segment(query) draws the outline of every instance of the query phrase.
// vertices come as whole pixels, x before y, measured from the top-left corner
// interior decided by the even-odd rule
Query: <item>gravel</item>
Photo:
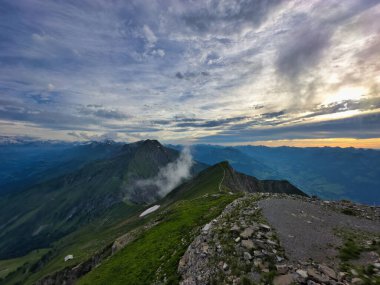
[[[274,227],[278,234],[281,243],[289,259],[295,261],[306,261],[310,258],[320,263],[326,263],[335,266],[338,264],[336,258],[337,252],[336,247],[342,245],[342,240],[334,234],[334,229],[341,228],[346,228],[376,233],[380,233],[380,222],[346,215],[328,209],[322,205],[314,204],[301,201],[303,200],[270,198],[259,202],[263,214],[270,224]]]

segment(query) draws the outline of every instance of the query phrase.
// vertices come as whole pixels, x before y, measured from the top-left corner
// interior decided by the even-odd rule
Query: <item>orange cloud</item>
[[[306,139],[284,140],[279,140],[257,141],[248,144],[253,145],[262,145],[274,147],[281,146],[306,147],[341,147],[343,148],[348,147],[363,148],[367,148],[380,149],[380,138],[361,139],[349,138],[330,138],[326,139]]]

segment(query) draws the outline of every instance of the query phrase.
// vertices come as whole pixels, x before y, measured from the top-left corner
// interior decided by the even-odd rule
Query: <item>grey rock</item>
[[[276,265],[276,269],[279,274],[286,274],[288,271],[288,266],[284,264],[282,265]]]
[[[247,252],[243,252],[245,253],[242,255],[244,255],[244,259],[247,260],[251,260],[252,258],[251,254]]]
[[[242,240],[241,243],[242,246],[248,249],[253,249],[254,247],[254,245],[252,241],[250,240]]]
[[[364,283],[365,282],[361,279],[356,277],[352,279],[351,282],[353,285],[359,285]]]
[[[303,278],[307,278],[308,276],[308,274],[306,270],[299,269],[295,271],[297,272],[296,273],[302,277]]]
[[[329,281],[329,279],[328,277],[321,274],[314,269],[312,268],[308,268],[307,270],[307,274],[309,275],[311,279],[320,283],[325,283]]]
[[[229,267],[227,263],[224,263],[222,268],[223,268],[224,271],[226,271],[230,268]]]
[[[253,234],[254,231],[253,228],[249,227],[244,230],[244,231],[240,233],[240,237],[244,239],[250,238]]]
[[[319,265],[319,270],[325,274],[326,275],[333,279],[337,280],[337,275],[334,270],[329,267],[325,265]]]
[[[261,229],[265,231],[270,231],[271,229],[271,227],[265,224],[261,224],[259,225],[260,229]]]

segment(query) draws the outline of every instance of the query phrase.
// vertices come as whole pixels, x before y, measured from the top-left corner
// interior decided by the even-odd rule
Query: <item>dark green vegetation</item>
[[[36,185],[29,189],[19,192],[6,194],[0,197],[0,259],[11,258],[24,255],[33,249],[49,247],[52,242],[72,232],[81,226],[104,214],[111,207],[123,201],[130,201],[141,204],[148,203],[160,198],[157,188],[151,187],[145,191],[135,192],[134,184],[136,180],[151,177],[158,173],[160,168],[177,159],[178,155],[176,151],[162,147],[157,141],[144,141],[132,144],[124,145],[113,157],[89,163],[79,170],[73,172],[40,184]],[[200,167],[198,163],[194,168]]]
[[[263,179],[286,179],[309,195],[316,195],[324,199],[330,199],[337,200],[346,199],[372,205],[380,203],[380,164],[380,150],[345,148],[306,148],[250,146],[227,147],[208,145],[196,145],[192,147],[192,152],[195,159],[204,163],[213,164],[226,159],[237,171]],[[178,150],[181,146],[172,146]]]
[[[340,229],[342,230],[337,230],[337,234],[343,239],[343,245],[339,249],[339,257],[341,261],[341,270],[347,272],[352,275],[354,271],[358,277],[362,279],[365,285],[376,284],[380,284],[380,277],[374,275],[373,265],[363,266],[370,252],[375,252],[380,255],[380,235],[371,234],[371,233],[353,231],[351,230],[344,230]]]

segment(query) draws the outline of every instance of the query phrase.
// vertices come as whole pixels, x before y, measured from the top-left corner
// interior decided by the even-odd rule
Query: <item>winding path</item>
[[[223,169],[223,176],[219,184],[219,192],[222,192],[221,187],[225,177],[225,169]]]

